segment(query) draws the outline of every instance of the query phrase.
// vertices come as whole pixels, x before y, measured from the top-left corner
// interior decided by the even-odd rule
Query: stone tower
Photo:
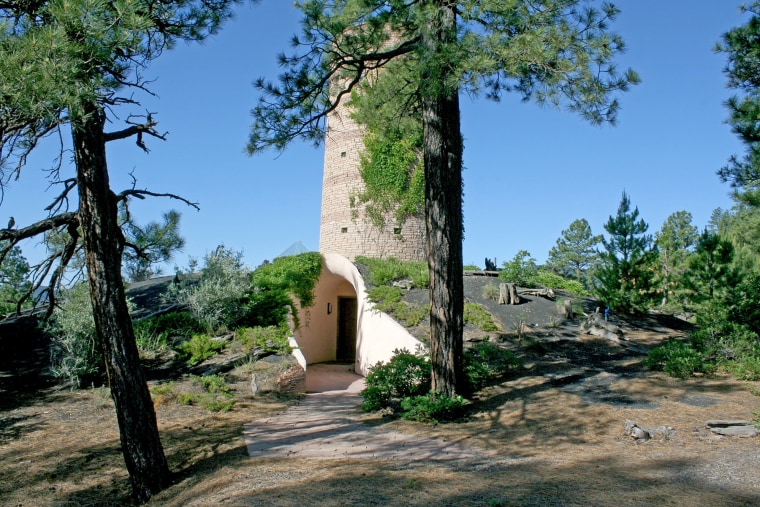
[[[380,230],[367,219],[360,208],[357,213],[352,213],[351,198],[362,189],[363,183],[359,170],[360,158],[363,148],[363,130],[352,118],[346,105],[340,104],[327,118],[322,196],[319,251],[325,253],[338,253],[352,260],[358,255],[376,258],[394,257],[404,261],[425,259],[425,230],[423,216],[410,217],[401,227],[395,225],[392,219],[388,220],[385,230]]]

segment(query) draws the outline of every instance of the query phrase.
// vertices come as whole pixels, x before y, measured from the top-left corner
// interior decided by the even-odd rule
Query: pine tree
[[[702,304],[715,302],[720,299],[726,297],[728,292],[739,280],[737,271],[732,266],[734,251],[732,243],[718,234],[704,229],[698,240],[695,253],[689,258],[686,284],[690,291],[690,303],[698,306]]]
[[[135,94],[148,90],[150,83],[143,78],[143,70],[159,55],[180,40],[199,41],[216,31],[227,16],[233,0],[107,0],[34,1],[6,0],[0,6],[0,183],[20,176],[30,154],[44,137],[62,139],[64,126],[71,129],[73,168],[63,166],[67,157],[57,156],[48,175],[62,192],[45,208],[51,215],[29,226],[0,230],[0,240],[8,240],[11,247],[24,239],[54,231],[65,231],[63,249],[46,259],[42,274],[50,274],[49,294],[51,311],[56,286],[81,241],[98,341],[104,359],[119,426],[121,445],[136,500],[143,501],[170,484],[171,476],[158,433],[154,408],[140,364],[120,269],[126,241],[118,220],[118,208],[132,197],[167,196],[190,202],[172,194],[160,194],[132,188],[116,193],[110,188],[106,143],[132,138],[145,151],[147,137],[164,139],[152,114],[134,113],[138,104]],[[123,129],[107,133],[106,124],[120,122],[126,117]],[[78,202],[78,210],[68,211],[69,200]]]
[[[181,251],[185,244],[185,240],[179,233],[179,227],[181,214],[174,209],[163,214],[161,223],[157,222],[151,222],[143,226],[136,225],[125,212],[122,216],[122,227],[124,231],[126,244],[130,247],[124,250],[123,270],[130,281],[137,281],[146,280],[161,273],[159,265],[170,260],[176,252]]]
[[[25,300],[24,296],[28,291],[30,283],[28,279],[30,271],[30,267],[27,260],[23,255],[21,248],[17,246],[11,247],[6,249],[6,241],[0,242],[0,249],[7,252],[0,260],[0,314],[19,311],[23,305]]]
[[[567,229],[562,231],[561,237],[557,239],[556,244],[549,252],[546,265],[562,276],[580,281],[587,287],[589,272],[593,270],[599,259],[597,247],[602,240],[602,235],[592,235],[591,228],[586,219],[578,219],[573,221]]]
[[[431,285],[431,356],[434,391],[451,397],[465,387],[462,369],[463,293],[462,137],[460,130],[459,92],[466,91],[496,99],[506,92],[517,91],[524,99],[569,108],[593,123],[614,123],[619,106],[614,96],[639,80],[632,70],[619,75],[612,60],[625,48],[620,37],[609,31],[608,25],[619,13],[612,4],[583,0],[485,0],[480,2],[439,0],[339,0],[328,3],[318,0],[307,0],[296,4],[304,12],[302,36],[294,37],[295,54],[280,57],[285,69],[277,85],[261,78],[256,84],[263,94],[253,111],[254,121],[248,147],[250,154],[269,148],[282,149],[294,138],[303,138],[318,144],[324,139],[324,120],[341,99],[354,93],[374,93],[369,78],[381,69],[393,74],[391,98],[405,110],[421,118],[427,251]]]
[[[760,1],[756,0],[749,5],[740,7],[753,15],[746,24],[731,30],[723,35],[723,41],[716,46],[716,51],[726,53],[729,60],[725,69],[729,87],[740,90],[741,94],[728,99],[727,106],[730,112],[728,123],[746,146],[747,151],[743,159],[732,155],[727,165],[719,170],[718,174],[722,180],[730,182],[737,192],[737,197],[742,201],[755,207],[760,206],[760,120],[760,44]]]
[[[653,282],[662,297],[661,306],[667,305],[669,301],[681,299],[683,288],[683,279],[686,269],[686,262],[696,243],[698,236],[697,228],[691,224],[692,214],[686,211],[681,211],[671,214],[665,221],[660,231],[655,234],[655,244],[658,249],[658,271],[655,276]]]
[[[652,275],[652,262],[656,251],[651,249],[652,237],[645,234],[649,226],[643,219],[639,219],[639,211],[637,207],[631,210],[630,199],[624,191],[615,217],[611,216],[604,227],[609,236],[602,241],[605,250],[600,253],[601,262],[596,274],[596,293],[601,300],[613,310],[626,313],[643,311],[650,302],[650,282]]]

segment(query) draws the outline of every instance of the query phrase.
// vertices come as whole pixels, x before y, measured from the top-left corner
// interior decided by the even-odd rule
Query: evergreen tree
[[[737,268],[744,271],[760,271],[760,207],[754,207],[740,201],[729,210],[723,210],[719,208],[714,211],[708,224],[708,231],[720,234],[725,239],[730,240],[734,247],[734,263]]]
[[[661,306],[665,306],[670,301],[681,298],[683,289],[683,279],[686,269],[686,262],[697,241],[698,235],[697,228],[691,224],[692,214],[686,211],[680,211],[672,214],[665,221],[660,231],[655,234],[655,244],[658,249],[658,257],[657,264],[659,268],[654,278],[654,283],[658,292],[662,295]]]
[[[441,0],[339,0],[328,3],[318,0],[305,0],[295,4],[304,12],[302,36],[294,37],[295,54],[280,57],[285,69],[277,85],[261,79],[256,84],[263,94],[253,112],[254,122],[248,147],[250,154],[271,147],[282,149],[294,138],[304,138],[318,144],[324,139],[324,120],[341,99],[355,92],[373,94],[372,78],[380,68],[395,76],[385,82],[394,103],[407,105],[399,109],[419,116],[422,123],[422,146],[425,188],[424,199],[428,263],[430,271],[432,384],[435,391],[450,397],[465,388],[462,366],[463,296],[462,138],[460,130],[459,91],[482,92],[494,100],[510,90],[521,94],[524,99],[568,107],[593,123],[614,122],[619,107],[614,95],[639,79],[632,70],[619,75],[612,61],[623,49],[622,40],[607,28],[619,11],[607,2],[597,8],[592,0],[487,0],[478,2]]]
[[[135,498],[143,502],[171,483],[169,469],[158,434],[154,408],[140,364],[120,270],[125,241],[118,219],[118,208],[132,197],[169,196],[191,203],[179,197],[130,188],[117,194],[110,187],[106,148],[107,143],[132,138],[146,151],[146,137],[164,138],[153,115],[139,112],[136,94],[148,90],[150,82],[143,78],[143,71],[156,58],[179,41],[198,41],[215,32],[227,17],[233,0],[106,0],[28,1],[8,0],[0,4],[0,183],[20,176],[30,154],[42,138],[63,139],[64,127],[69,127],[72,141],[73,167],[63,166],[67,157],[57,156],[48,175],[61,191],[46,208],[50,216],[29,226],[0,230],[0,240],[8,240],[11,247],[26,238],[65,229],[67,242],[59,253],[49,257],[41,273],[50,275],[52,289],[75,254],[81,236],[98,341],[105,364],[120,430],[121,445]],[[122,130],[106,132],[106,125],[112,122],[124,125]],[[76,212],[67,209],[71,200],[79,203]],[[55,292],[49,289],[51,303]]]
[[[745,275],[742,279],[731,292],[730,296],[731,300],[731,304],[729,308],[728,316],[731,321],[748,326],[751,330],[760,336],[760,273],[756,272],[752,272]]]
[[[0,251],[7,252],[0,259],[0,314],[4,314],[12,312],[20,311],[24,301],[23,297],[28,291],[30,284],[28,278],[30,271],[30,267],[26,259],[23,255],[21,248],[16,246],[7,249],[7,242],[3,240],[0,244]]]
[[[592,271],[599,259],[597,246],[603,239],[601,235],[592,235],[591,228],[586,219],[578,219],[573,221],[567,229],[562,231],[561,237],[557,239],[556,244],[549,252],[547,262],[548,267],[564,277],[577,280],[587,285],[589,272]]]
[[[185,244],[185,240],[179,233],[179,226],[181,214],[174,209],[163,214],[162,223],[151,222],[142,227],[135,224],[126,213],[122,227],[125,233],[125,245],[123,265],[123,269],[129,281],[139,281],[149,279],[161,273],[160,264],[169,261],[177,251],[181,251]]]
[[[737,270],[732,266],[734,251],[732,243],[719,235],[706,229],[699,237],[694,255],[689,258],[686,284],[690,291],[690,303],[697,306],[712,303],[725,298],[729,290],[737,284],[739,279]]]
[[[751,17],[746,24],[731,30],[723,35],[722,42],[716,46],[716,51],[725,53],[729,56],[725,72],[728,78],[728,87],[740,90],[740,95],[733,96],[727,103],[730,113],[728,123],[746,146],[747,151],[743,159],[732,155],[727,165],[719,170],[718,174],[722,180],[730,182],[737,191],[737,197],[742,201],[755,207],[760,206],[760,1],[755,0],[748,6],[742,5],[741,10],[751,13]]]
[[[643,219],[639,219],[639,211],[637,207],[631,210],[630,199],[624,191],[615,217],[611,216],[604,227],[610,237],[602,240],[605,251],[600,252],[600,266],[596,274],[596,292],[599,298],[613,310],[628,313],[636,312],[645,310],[649,302],[650,281],[652,274],[651,266],[655,252],[651,249],[652,237],[645,234],[649,226]]]

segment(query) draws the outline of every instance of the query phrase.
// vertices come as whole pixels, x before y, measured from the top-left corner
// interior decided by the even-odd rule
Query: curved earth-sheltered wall
[[[293,334],[299,349],[296,354],[302,354],[307,364],[334,361],[338,359],[339,303],[340,298],[356,298],[354,366],[357,374],[366,375],[370,367],[380,361],[385,362],[389,360],[396,349],[406,349],[413,352],[422,344],[397,322],[385,313],[375,310],[367,298],[364,281],[356,266],[347,258],[339,254],[327,253],[323,255],[323,270],[316,285],[314,304],[310,307],[299,311],[300,327]]]

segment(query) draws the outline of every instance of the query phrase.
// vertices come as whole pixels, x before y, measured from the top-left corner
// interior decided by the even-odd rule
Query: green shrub
[[[742,380],[760,380],[760,338],[750,325],[733,320],[731,316],[734,309],[731,305],[712,300],[698,306],[696,316],[696,328],[691,334],[687,343],[671,342],[651,351],[647,363],[654,369],[661,369],[674,376],[686,377],[696,373],[709,373],[719,368]]]
[[[169,349],[169,336],[167,332],[157,333],[146,327],[138,327],[136,326],[134,330],[136,343],[141,354],[141,356],[146,353],[153,353]]]
[[[411,304],[402,300],[403,293],[402,288],[385,285],[374,287],[367,292],[369,300],[375,304],[375,309],[388,314],[398,321],[403,323],[408,327],[416,326],[423,320],[428,313],[428,309],[422,305]]]
[[[487,310],[477,303],[466,302],[464,305],[464,323],[474,325],[483,331],[487,332],[496,331],[499,329],[495,323],[491,314]]]
[[[704,356],[691,344],[676,340],[671,340],[665,344],[649,351],[645,364],[650,368],[654,370],[660,370],[674,377],[685,378],[692,376],[696,373],[710,373],[713,369],[712,365],[705,361]]]
[[[463,270],[468,271],[482,271],[482,268],[476,265],[472,264],[467,264],[463,266]]]
[[[760,361],[760,337],[749,325],[733,321],[730,316],[732,312],[732,307],[715,303],[703,305],[698,309],[696,321],[697,329],[691,333],[690,343],[702,353],[710,362],[712,367],[719,367],[740,378],[746,379],[757,375],[757,366]]]
[[[188,284],[178,287],[172,286],[168,297],[173,300],[188,307],[196,319],[205,324],[207,333],[214,334],[219,330],[232,326],[243,317],[245,310],[245,294],[249,287],[249,272],[244,267],[242,261],[242,252],[235,252],[220,245],[213,252],[204,256],[204,266],[201,270],[200,282],[193,284]]]
[[[420,323],[425,317],[429,315],[429,310],[426,306],[422,305],[417,305],[407,304],[405,313],[403,319],[407,327],[412,327],[420,324]]]
[[[389,407],[396,401],[408,397],[420,396],[428,392],[431,386],[431,364],[426,358],[415,355],[406,350],[394,350],[394,356],[386,363],[378,363],[371,367],[365,378],[365,389],[360,393],[363,398],[362,408],[366,411],[373,411]]]
[[[246,353],[255,348],[259,348],[266,352],[271,352],[277,354],[285,354],[290,353],[292,349],[288,341],[289,334],[286,328],[282,327],[268,326],[266,327],[248,327],[238,328],[235,332],[236,339],[245,347]]]
[[[464,372],[467,378],[470,391],[474,392],[487,385],[490,381],[504,377],[511,371],[521,367],[522,363],[512,352],[501,348],[491,342],[480,342],[465,351],[463,358],[463,364]]]
[[[299,327],[297,306],[292,298],[296,298],[301,308],[308,308],[313,304],[315,287],[322,270],[322,256],[316,252],[276,258],[273,262],[261,265],[251,274],[250,286],[246,293],[245,315],[236,324],[249,327],[262,326],[279,326],[287,322],[288,312],[292,314],[295,326]]]
[[[426,261],[421,261],[417,262],[407,262],[407,275],[412,281],[415,288],[429,288],[430,284],[430,278],[429,267]]]
[[[405,419],[419,422],[434,423],[456,420],[462,417],[466,405],[466,401],[463,397],[458,395],[454,397],[443,396],[434,392],[430,392],[425,395],[404,398],[401,403],[401,407],[403,411],[402,417]]]
[[[184,311],[172,312],[146,318],[134,322],[135,331],[139,328],[144,328],[156,333],[165,333],[169,336],[188,336],[195,332],[200,332],[204,330],[203,324],[195,318],[191,312]]]
[[[505,282],[514,284],[521,287],[534,287],[530,280],[535,274],[538,269],[535,260],[530,255],[530,253],[524,250],[520,250],[511,261],[504,262],[502,268],[499,272],[499,278]]]
[[[187,337],[196,332],[202,331],[204,327],[202,323],[195,319],[190,312],[173,312],[169,313],[150,317],[133,322],[133,326],[137,345],[141,352],[155,352],[165,350],[170,347],[169,338],[177,336]]]
[[[403,303],[402,299],[403,293],[401,288],[387,285],[382,285],[369,289],[367,293],[369,300],[374,303],[377,310],[387,313],[392,313],[396,310],[399,303]]]
[[[222,350],[225,346],[224,342],[216,340],[212,340],[208,334],[194,334],[191,338],[180,345],[179,350],[189,365],[194,365],[203,361],[213,356]]]
[[[366,265],[369,270],[367,281],[370,285],[379,286],[389,284],[394,281],[404,279],[411,279],[416,288],[428,288],[430,283],[429,276],[429,269],[425,261],[409,262],[401,261],[395,258],[379,259],[357,256],[356,262]]]
[[[179,395],[175,382],[171,381],[162,384],[149,386],[149,389],[154,405],[160,405],[178,401]]]
[[[280,289],[287,293],[292,294],[298,299],[301,307],[310,307],[313,303],[314,296],[313,291],[322,269],[322,255],[314,251],[296,255],[276,258],[272,263],[265,264],[257,268],[251,275],[251,286],[266,290]]]
[[[737,379],[747,381],[756,381],[760,380],[760,355],[744,354],[730,361],[725,361],[722,365],[723,369],[724,369]]]
[[[183,393],[178,396],[178,403],[186,405],[197,405],[211,412],[226,412],[232,409],[235,402],[234,397],[224,379],[224,378],[218,375],[210,375],[202,377],[193,377],[193,383],[199,386],[204,391],[200,393],[193,392],[187,393]]]
[[[71,383],[73,388],[81,387],[95,382],[99,383],[104,375],[104,364],[98,343],[89,290],[86,283],[80,283],[65,292],[62,296],[60,305],[56,307],[46,330],[51,337],[51,372],[58,378]]]
[[[291,313],[297,319],[297,308],[293,301],[284,288],[276,287],[259,287],[253,286],[246,292],[246,299],[244,316],[240,320],[236,322],[236,326],[256,327],[280,326],[287,323],[288,314]]]
[[[195,380],[201,384],[207,392],[214,394],[230,394],[230,389],[223,377],[219,375],[207,375],[209,376],[195,377]]]
[[[576,280],[567,279],[555,273],[542,269],[538,269],[529,276],[528,283],[531,286],[539,286],[559,290],[564,290],[577,295],[588,296],[589,292],[584,287],[582,283]]]

